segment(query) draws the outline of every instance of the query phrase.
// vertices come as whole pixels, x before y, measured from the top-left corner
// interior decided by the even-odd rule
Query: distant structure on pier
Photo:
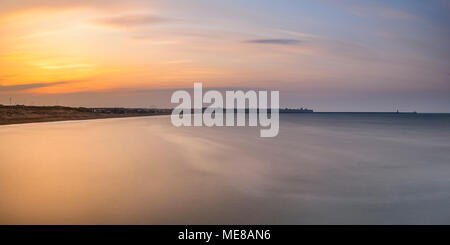
[[[284,109],[280,109],[280,113],[311,113],[314,111],[311,109],[304,108],[296,109],[286,108]]]

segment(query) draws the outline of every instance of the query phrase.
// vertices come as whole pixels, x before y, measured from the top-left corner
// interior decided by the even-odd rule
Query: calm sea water
[[[362,114],[282,114],[280,124],[280,134],[275,138],[259,138],[259,128],[219,128],[174,128],[168,116],[43,123],[0,126],[0,224],[450,224],[450,115]]]

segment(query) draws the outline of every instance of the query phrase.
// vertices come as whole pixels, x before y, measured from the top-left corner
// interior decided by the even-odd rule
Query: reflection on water
[[[0,126],[0,224],[244,224],[385,224],[437,224],[450,222],[450,117],[446,115],[391,115],[323,114],[301,114],[297,115],[281,115],[280,134],[275,138],[259,138],[259,128],[174,128],[166,116]]]

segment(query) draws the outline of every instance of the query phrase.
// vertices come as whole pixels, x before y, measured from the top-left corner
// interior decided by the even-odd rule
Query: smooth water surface
[[[0,224],[450,224],[450,116],[426,114],[315,114],[281,114],[280,133],[276,138],[259,138],[259,128],[250,127],[178,128],[172,127],[169,116],[93,120],[0,126]]]

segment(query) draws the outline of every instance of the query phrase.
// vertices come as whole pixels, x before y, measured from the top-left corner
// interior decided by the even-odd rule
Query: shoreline
[[[0,127],[2,126],[15,125],[21,125],[37,123],[58,122],[82,121],[92,120],[103,119],[111,119],[128,118],[141,117],[158,116],[162,116],[171,115],[169,114],[140,114],[138,115],[123,115],[125,116],[114,115],[103,117],[99,117],[79,118],[71,118],[55,119],[51,118],[39,120],[21,121],[8,122],[2,121],[0,118]]]

